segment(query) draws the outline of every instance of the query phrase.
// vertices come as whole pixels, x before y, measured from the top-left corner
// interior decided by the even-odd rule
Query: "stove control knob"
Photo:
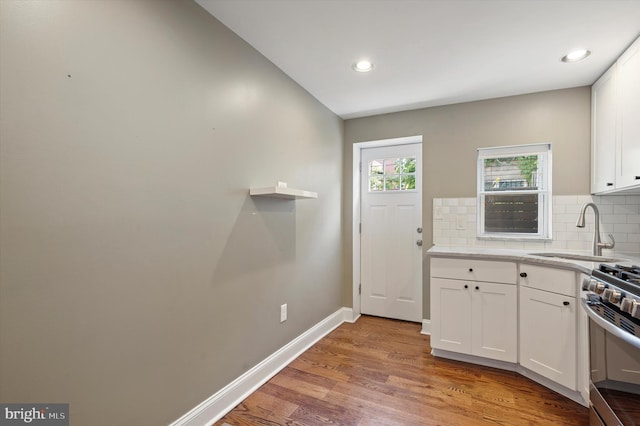
[[[602,297],[604,299],[602,300],[609,301],[609,299],[614,290],[610,288],[606,288],[602,293]]]
[[[605,285],[601,283],[596,283],[593,291],[598,294],[602,294],[603,293],[605,289]]]
[[[608,297],[608,301],[614,304],[616,304],[620,302],[621,298],[621,292],[617,290],[611,290]]]
[[[595,291],[596,286],[598,282],[594,279],[590,279],[590,280],[585,279],[584,283],[583,284],[583,288],[584,290]]]
[[[634,301],[632,304],[631,315],[632,317],[640,319],[640,302],[638,301]]]
[[[620,306],[621,310],[624,312],[631,314],[632,312],[635,301],[632,299],[626,297],[622,299]]]

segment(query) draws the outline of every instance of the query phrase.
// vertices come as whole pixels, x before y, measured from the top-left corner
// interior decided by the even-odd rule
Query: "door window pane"
[[[385,160],[374,160],[369,163],[369,174],[370,176],[375,175],[382,175],[383,173],[383,161]]]
[[[395,158],[379,159],[370,161],[368,165],[369,183],[369,192],[382,191],[394,191],[415,190],[416,157],[397,157]]]
[[[400,176],[398,175],[385,175],[385,190],[399,190],[400,188]]]
[[[384,180],[383,176],[371,176],[369,179],[369,190],[372,191],[382,191],[383,189],[383,184]]]
[[[415,188],[416,180],[415,175],[403,175],[402,178],[401,185],[401,189],[406,190],[414,190]]]

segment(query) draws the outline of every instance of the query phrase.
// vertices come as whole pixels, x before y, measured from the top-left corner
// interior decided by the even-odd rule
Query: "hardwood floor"
[[[461,425],[588,425],[588,409],[516,373],[437,358],[430,355],[429,336],[421,335],[419,324],[367,316],[363,316],[354,324],[344,323],[300,356],[215,424],[227,423],[232,426],[249,425]]]

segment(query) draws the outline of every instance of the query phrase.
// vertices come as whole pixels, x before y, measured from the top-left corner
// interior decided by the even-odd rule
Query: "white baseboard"
[[[343,308],[344,311],[345,309],[345,317],[344,322],[354,323],[360,318],[361,314],[357,314],[350,308]],[[350,312],[348,314],[347,310],[348,311]]]
[[[211,425],[222,417],[306,350],[344,322],[356,322],[358,315],[355,319],[352,308],[341,308],[296,338],[226,386],[175,421],[169,426],[198,426]]]
[[[431,352],[433,356],[438,357],[445,358],[468,363],[476,364],[508,371],[518,371],[519,365],[515,363],[497,360],[471,355],[433,348]]]
[[[422,321],[422,325],[421,334],[428,335],[432,334],[431,333],[431,321],[427,319],[423,319]]]

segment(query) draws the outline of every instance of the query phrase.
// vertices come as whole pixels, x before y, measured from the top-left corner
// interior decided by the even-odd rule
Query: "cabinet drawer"
[[[516,264],[511,262],[493,261],[469,259],[459,259],[435,257],[431,259],[431,276],[434,277],[464,280],[480,281],[513,284],[517,284],[517,271]]]
[[[519,279],[520,285],[569,296],[576,296],[577,290],[576,272],[569,270],[537,266],[524,263],[520,265],[520,275]]]

